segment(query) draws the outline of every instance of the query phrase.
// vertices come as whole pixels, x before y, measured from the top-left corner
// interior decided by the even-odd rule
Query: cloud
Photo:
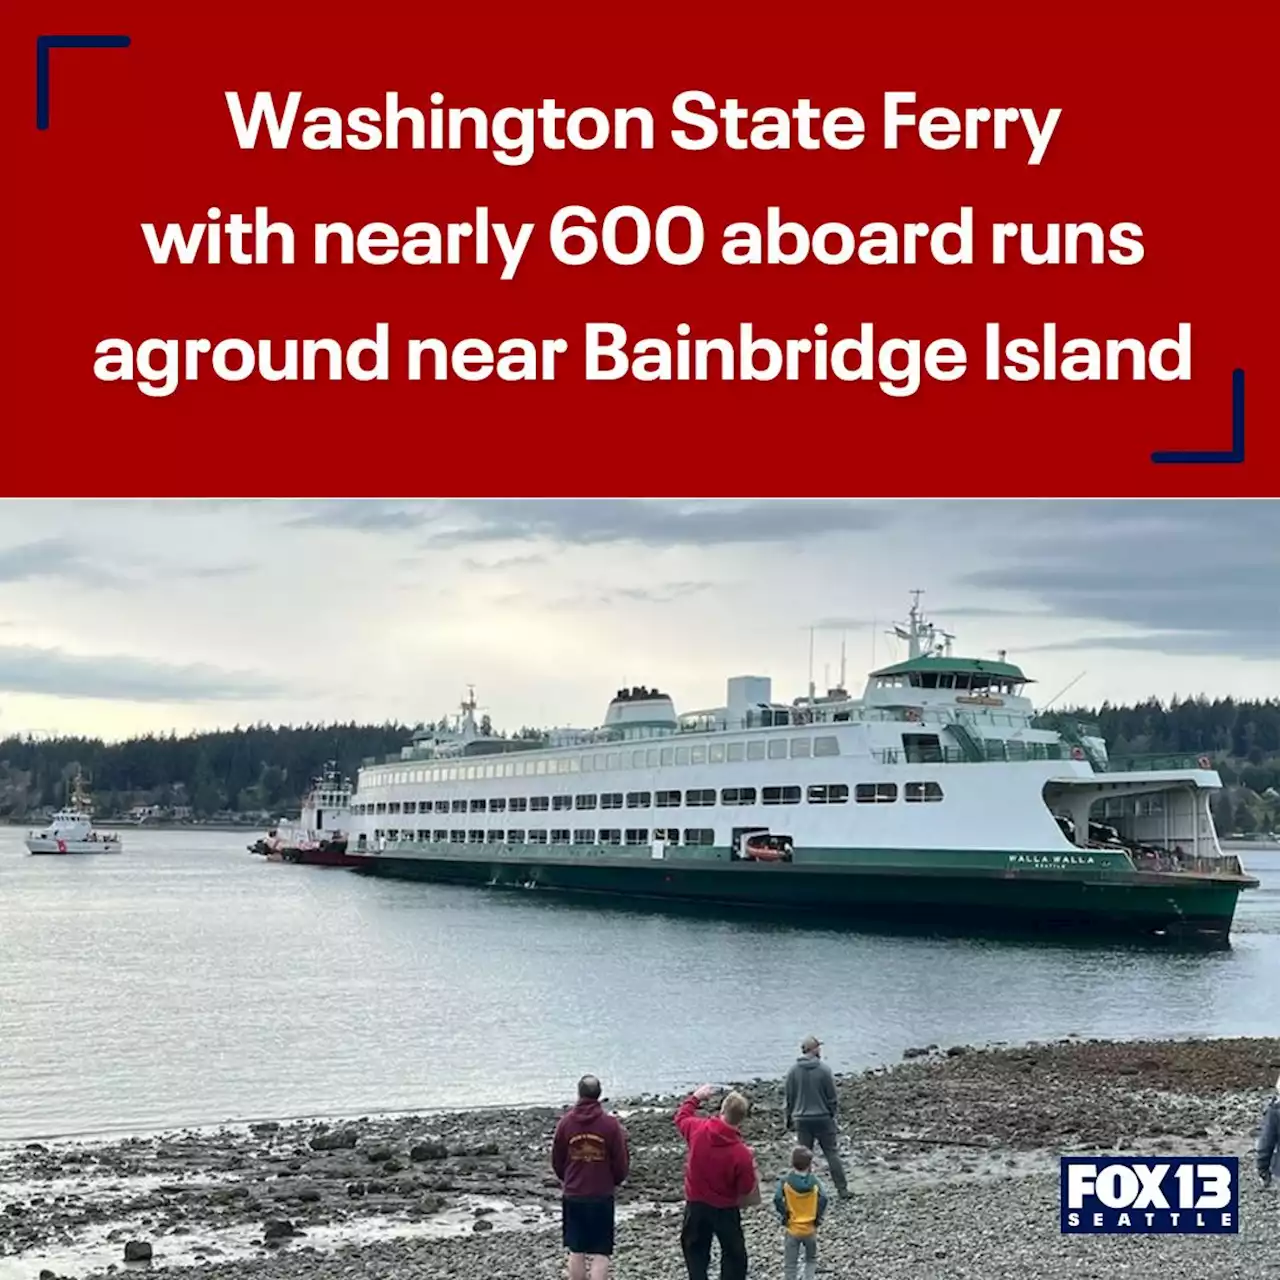
[[[256,566],[248,562],[236,562],[232,563],[185,567],[181,572],[198,579],[223,579],[244,576],[253,572]]]
[[[657,499],[521,499],[422,500],[344,499],[307,501],[301,512],[285,522],[292,527],[317,527],[378,534],[420,533],[425,549],[442,549],[539,540],[555,544],[585,546],[624,543],[657,547],[791,543],[882,528],[892,517],[889,508],[845,500],[790,500],[696,501]]]
[[[292,527],[314,527],[378,533],[398,533],[416,529],[433,518],[430,509],[424,504],[413,505],[384,499],[321,499],[303,503],[304,511],[285,522]]]
[[[653,547],[732,545],[797,542],[848,532],[864,532],[882,527],[891,517],[888,510],[845,500],[790,500],[704,501],[584,498],[560,499],[450,500],[442,517],[453,516],[452,527],[428,534],[428,545],[447,547],[481,543],[542,539],[559,544],[586,545],[630,543]]]
[[[1000,514],[1016,527],[999,529],[990,551],[1001,563],[966,574],[964,584],[986,590],[1015,593],[1035,603],[1031,607],[1072,621],[1077,633],[1081,622],[1101,623],[1122,629],[1089,640],[1067,635],[1055,648],[1119,648],[1196,655],[1280,658],[1280,501],[1077,503],[1010,504]]]
[[[464,567],[475,572],[498,572],[543,565],[547,563],[548,557],[541,554],[503,556],[493,561],[482,561],[469,557],[463,560]]]
[[[539,604],[547,610],[570,611],[599,606],[612,607],[618,604],[665,604],[689,597],[723,585],[706,581],[677,581],[646,587],[626,587],[586,589],[574,594],[540,600],[528,592],[519,592],[501,597],[501,603],[508,605],[516,604],[523,605]]]
[[[86,562],[78,548],[68,540],[60,537],[51,537],[0,549],[0,583],[14,583],[43,578],[55,578],[93,584],[107,584],[119,581],[113,574],[96,570]]]
[[[252,673],[230,671],[204,664],[172,665],[125,655],[81,655],[29,646],[0,646],[0,688],[8,693],[39,694],[65,698],[87,698],[144,702],[205,702],[273,698],[286,691],[283,685]]]

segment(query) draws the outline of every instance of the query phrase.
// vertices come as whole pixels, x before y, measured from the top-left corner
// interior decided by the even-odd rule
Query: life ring
[[[1084,751],[1079,745],[1071,748],[1071,758],[1075,760],[1082,760],[1086,757]]]
[[[1212,762],[1209,757],[1202,755],[1198,757],[1197,762],[1198,767],[1203,770],[1208,770],[1212,768]]]

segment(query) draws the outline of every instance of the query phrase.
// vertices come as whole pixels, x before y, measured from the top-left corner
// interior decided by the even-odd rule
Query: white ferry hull
[[[25,842],[30,854],[35,855],[117,854],[122,852],[122,842],[118,840],[61,840],[45,837],[28,837]]]

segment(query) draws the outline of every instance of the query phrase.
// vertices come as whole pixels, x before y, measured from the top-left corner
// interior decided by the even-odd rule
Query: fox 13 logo
[[[1237,1157],[1203,1158],[1070,1157],[1061,1157],[1060,1191],[1061,1231],[1066,1234],[1218,1234],[1238,1232],[1238,1161]]]

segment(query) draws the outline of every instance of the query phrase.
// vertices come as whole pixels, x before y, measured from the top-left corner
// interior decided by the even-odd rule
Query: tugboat
[[[348,854],[346,826],[351,810],[352,784],[340,775],[336,762],[327,763],[304,800],[298,822],[294,824],[281,824],[247,847],[250,852],[264,856],[269,860],[335,867],[355,867],[362,860]]]
[[[25,843],[31,855],[54,855],[116,853],[122,852],[122,843],[117,833],[100,834],[93,829],[91,821],[92,801],[85,788],[84,778],[78,771],[73,783],[69,784],[67,802],[63,808],[54,813],[51,824],[40,832],[29,832]]]

